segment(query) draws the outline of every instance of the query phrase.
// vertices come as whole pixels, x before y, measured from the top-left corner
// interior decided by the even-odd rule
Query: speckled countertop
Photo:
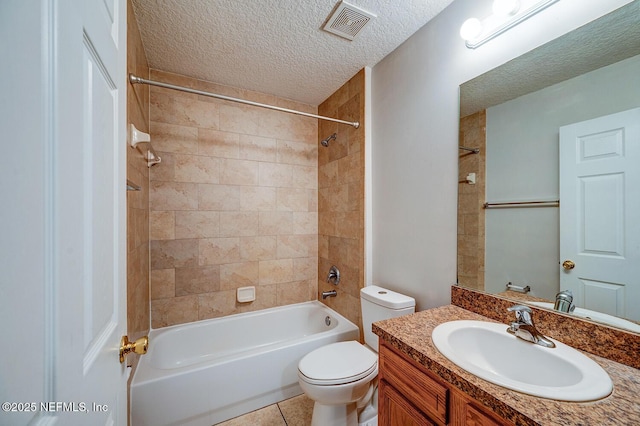
[[[640,425],[640,370],[635,368],[584,352],[598,363],[609,373],[614,385],[614,389],[611,395],[601,400],[584,403],[564,402],[535,397],[509,390],[481,379],[458,367],[442,355],[432,343],[431,334],[434,327],[444,322],[463,319],[492,321],[487,318],[453,305],[449,305],[416,313],[411,315],[373,323],[373,332],[398,350],[487,407],[503,418],[511,421],[517,425],[599,425]]]

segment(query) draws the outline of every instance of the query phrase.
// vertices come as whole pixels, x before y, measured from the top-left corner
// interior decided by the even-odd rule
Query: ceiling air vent
[[[352,41],[370,21],[377,16],[341,0],[324,26],[323,30],[334,34]]]

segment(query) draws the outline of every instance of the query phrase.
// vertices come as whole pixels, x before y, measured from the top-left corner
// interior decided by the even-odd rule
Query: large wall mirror
[[[509,297],[552,310],[558,292],[571,290],[575,310],[570,314],[640,333],[640,0],[636,0],[551,42],[461,85],[458,223],[458,283],[463,286]]]

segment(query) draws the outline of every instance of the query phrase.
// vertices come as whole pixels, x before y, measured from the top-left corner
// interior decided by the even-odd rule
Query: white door
[[[3,0],[0,4],[2,75],[2,161],[0,171],[3,204],[1,218],[1,311],[3,351],[0,361],[0,402],[16,403],[2,406],[0,424],[127,425],[126,368],[118,359],[119,340],[126,330],[126,203],[125,195],[126,4],[124,0]]]
[[[568,260],[576,264],[573,269],[560,268],[560,288],[573,290],[575,305],[586,308],[638,321],[640,317],[640,108],[630,110],[566,126],[560,128],[560,264]]]

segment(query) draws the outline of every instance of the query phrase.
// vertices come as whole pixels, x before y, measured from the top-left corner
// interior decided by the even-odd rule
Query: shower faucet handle
[[[338,269],[334,264],[333,266],[331,266],[330,270],[327,276],[327,280],[328,284],[330,282],[334,284],[334,285],[338,285],[340,281],[340,273]]]

